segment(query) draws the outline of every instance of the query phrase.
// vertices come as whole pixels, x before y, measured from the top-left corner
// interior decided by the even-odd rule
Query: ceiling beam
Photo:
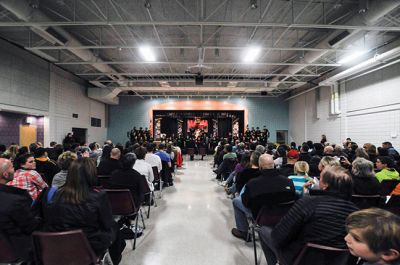
[[[228,73],[224,74],[220,73],[205,73],[204,76],[229,76],[233,77],[237,76],[248,77],[257,77],[264,78],[267,76],[286,76],[291,75],[289,76],[306,77],[318,77],[321,75],[317,74],[298,74],[290,75],[292,74],[274,73],[251,74],[232,74]],[[75,73],[75,75],[80,76],[107,76],[105,75],[124,76],[141,77],[146,76],[142,73],[123,73],[111,72],[109,73]],[[155,78],[159,77],[174,76],[188,76],[193,77],[198,74],[174,73],[151,73],[151,76]]]
[[[83,46],[40,46],[32,47],[26,46],[25,49],[30,50],[59,50],[82,49],[137,49],[141,47],[138,45],[85,45]],[[281,51],[322,51],[343,52],[347,52],[354,51],[354,49],[346,49],[324,48],[320,48],[298,47],[269,47],[263,46],[259,48],[264,50]],[[200,46],[192,45],[155,45],[151,48],[158,49],[198,49]],[[224,46],[214,45],[212,46],[201,46],[202,48],[207,49],[220,49],[237,50],[246,49],[248,46]]]
[[[242,82],[249,83],[259,83],[278,84],[282,83],[287,84],[300,84],[302,85],[307,83],[308,82],[300,81],[279,81],[281,82],[274,81],[276,82],[260,79],[261,80],[249,79],[232,79],[228,80],[214,79],[204,79],[203,81],[204,83],[217,82],[237,82],[244,83]],[[137,82],[141,82],[145,83],[152,82],[158,82],[162,81],[173,82],[194,82],[194,78],[176,79],[170,79],[154,78],[152,79],[145,78],[141,79],[127,80],[126,82],[136,83]],[[116,80],[89,80],[89,82],[96,81],[96,82],[105,83],[117,83],[120,81]]]
[[[229,22],[221,21],[223,22],[192,21],[70,21],[45,21],[41,22],[0,22],[0,27],[55,27],[60,26],[64,27],[85,26],[144,26],[212,26],[237,27],[257,27],[280,28],[285,28],[318,29],[330,29],[353,30],[375,31],[396,32],[400,32],[400,27],[394,26],[389,27],[385,26],[342,25],[320,24],[273,23],[259,22]]]
[[[143,61],[98,61],[100,62],[92,61],[72,61],[67,62],[56,62],[55,65],[92,65],[101,64],[118,65],[116,64],[125,65],[138,65],[151,64],[156,65],[160,64],[183,65],[195,65],[199,62],[188,62],[168,61],[170,62],[162,61],[153,62]],[[311,63],[291,63],[269,62],[254,62],[250,63],[240,62],[204,62],[203,65],[246,65],[250,66],[261,65],[284,66],[306,66],[306,67],[310,66],[333,67],[338,67],[342,64],[333,64]]]

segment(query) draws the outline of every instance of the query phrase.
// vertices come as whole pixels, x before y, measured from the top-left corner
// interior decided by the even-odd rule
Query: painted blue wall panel
[[[125,143],[128,139],[126,133],[135,126],[138,128],[141,127],[148,127],[150,122],[149,111],[153,105],[172,101],[170,99],[143,99],[136,97],[128,96],[120,97],[119,105],[113,105],[109,106],[109,117],[108,138],[113,140],[115,142]],[[267,126],[271,133],[270,141],[275,142],[276,138],[276,130],[288,130],[288,103],[278,98],[252,98],[242,99],[216,99],[219,101],[225,101],[245,106],[249,112],[248,117],[249,127],[260,127]]]

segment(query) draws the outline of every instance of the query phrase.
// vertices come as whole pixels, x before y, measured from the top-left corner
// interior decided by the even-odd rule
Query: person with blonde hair
[[[295,188],[296,195],[301,196],[303,195],[303,187],[306,182],[312,180],[312,178],[310,178],[308,174],[309,170],[309,166],[307,162],[303,161],[299,161],[295,163],[294,168],[294,173],[297,175],[292,175],[288,177],[288,178],[292,180]]]

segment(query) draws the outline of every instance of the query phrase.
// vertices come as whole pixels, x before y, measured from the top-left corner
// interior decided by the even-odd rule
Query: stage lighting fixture
[[[258,7],[257,2],[257,0],[250,0],[250,8],[252,9],[256,9]]]

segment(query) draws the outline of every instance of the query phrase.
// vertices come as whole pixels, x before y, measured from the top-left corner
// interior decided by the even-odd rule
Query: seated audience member
[[[112,174],[109,183],[110,188],[130,189],[135,205],[139,207],[143,203],[144,199],[144,192],[149,188],[143,185],[147,185],[147,182],[143,180],[143,176],[137,171],[133,167],[136,161],[136,155],[133,153],[128,153],[121,159],[122,165],[122,169],[115,170]]]
[[[54,175],[58,173],[60,170],[56,163],[48,158],[47,153],[43,147],[40,147],[36,149],[35,153],[36,171],[44,176],[44,179],[48,185],[51,185]]]
[[[110,154],[110,158],[101,160],[98,166],[98,170],[97,174],[100,175],[110,175],[114,170],[121,169],[122,167],[120,159],[121,155],[121,151],[117,148],[112,148]]]
[[[251,216],[256,217],[260,209],[264,206],[270,206],[272,207],[280,203],[295,200],[295,192],[293,182],[280,174],[274,167],[274,161],[272,155],[264,154],[259,157],[259,166],[261,170],[261,174],[256,178],[249,181],[243,189],[240,196],[234,199],[233,200],[233,205],[235,217],[236,227],[231,230],[232,234],[236,237],[246,240],[248,228],[247,216]]]
[[[18,188],[27,190],[33,201],[37,199],[37,198],[44,188],[48,187],[48,186],[39,173],[35,171],[36,167],[36,162],[32,155],[30,153],[19,156],[16,160],[17,170],[15,173],[14,179],[6,184]]]
[[[134,164],[133,169],[135,170],[145,177],[146,180],[151,191],[154,191],[153,180],[154,182],[154,176],[152,168],[152,166],[144,160],[147,152],[146,148],[140,146],[135,149],[134,152],[136,155],[137,159],[135,163]]]
[[[379,182],[381,182],[384,180],[398,180],[400,179],[399,174],[393,167],[394,167],[394,163],[391,157],[387,156],[379,156],[377,159],[376,164],[376,168],[380,171],[375,174]]]
[[[346,235],[345,222],[346,217],[351,213],[358,209],[353,203],[349,201],[352,191],[352,180],[347,171],[339,166],[327,167],[321,173],[320,187],[324,192],[317,196],[306,196],[298,200],[289,211],[274,228],[265,226],[261,227],[260,233],[260,241],[268,264],[276,264],[278,256],[282,264],[292,264],[295,258],[299,254],[305,243],[309,242],[339,248],[345,248],[344,236]],[[314,264],[319,264],[317,260]]]
[[[16,157],[18,153],[19,149],[18,145],[10,145],[8,149],[3,153],[2,157],[9,159],[10,161],[14,161],[14,160]]]
[[[305,143],[303,143],[300,150],[299,159],[298,161],[304,161],[308,163],[310,162],[311,157],[308,151],[309,149],[308,145]]]
[[[257,145],[255,149],[255,151],[259,152],[260,154],[264,154],[265,152],[265,147],[262,145]]]
[[[232,151],[232,146],[230,144],[226,144],[228,145],[225,145],[225,149],[226,153],[223,156],[223,160],[229,159],[233,159],[233,160],[237,159],[237,155],[236,153]]]
[[[294,173],[294,164],[298,161],[299,157],[299,154],[297,150],[293,149],[287,153],[287,163],[280,166],[279,171],[282,175],[287,176],[293,175]]]
[[[369,144],[371,145],[367,145],[367,149],[366,150],[369,157],[369,160],[375,164],[373,165],[375,165],[377,158],[377,150],[375,145]]]
[[[319,172],[322,172],[326,166],[340,166],[340,162],[334,157],[326,156],[324,156],[320,161],[318,165],[318,168]]]
[[[145,158],[145,162],[149,163],[152,167],[157,167],[158,172],[160,173],[162,169],[162,165],[160,156],[156,155],[153,153],[154,149],[154,145],[152,143],[148,143],[146,146],[147,154],[146,152]]]
[[[357,148],[355,151],[355,158],[364,158],[368,160],[369,158],[369,156],[367,152],[362,148]]]
[[[114,248],[119,248],[116,244],[121,243],[116,240],[118,228],[112,217],[111,210],[107,195],[104,191],[97,190],[93,188],[96,184],[96,166],[92,159],[88,158],[82,158],[72,162],[70,167],[65,185],[59,188],[53,187],[48,190],[44,195],[42,203],[43,211],[44,231],[55,232],[59,232],[77,229],[82,229],[88,239],[89,243],[97,256],[101,258],[110,247],[110,254],[114,264],[118,264],[121,258],[121,254],[122,250],[115,253]]]
[[[260,175],[259,164],[259,159],[261,155],[262,154],[257,151],[253,151],[250,157],[250,167],[244,168],[242,171],[237,174],[236,179],[236,192],[240,193],[242,189],[250,180],[255,178],[259,176]]]
[[[379,194],[380,190],[380,184],[375,175],[374,170],[374,166],[372,162],[364,158],[356,158],[352,164],[352,171],[351,171],[353,178],[353,193],[359,195],[374,195]]]
[[[232,195],[236,193],[237,189],[236,185],[237,185],[238,174],[244,170],[245,169],[251,167],[250,154],[249,152],[246,152],[240,155],[241,159],[240,163],[236,164],[235,168],[226,181],[225,185],[225,189],[228,194],[232,194]],[[258,157],[257,159],[257,169],[258,167]]]
[[[295,189],[296,193],[300,198],[303,194],[303,187],[305,183],[313,179],[308,176],[309,168],[309,166],[307,162],[303,161],[299,161],[295,163],[294,168],[294,173],[297,175],[292,175],[288,177],[291,181],[292,179]]]
[[[66,181],[67,176],[69,167],[72,162],[78,158],[76,154],[70,151],[67,151],[63,153],[58,157],[57,163],[61,170],[61,171],[54,176],[51,186],[56,187],[60,187],[64,185]]]
[[[334,148],[331,146],[329,145],[324,147],[324,152],[323,150],[324,154],[322,155],[327,156],[334,156]]]
[[[26,190],[6,185],[8,182],[13,180],[14,170],[13,166],[10,160],[2,158],[0,158],[0,200],[1,204],[0,211],[0,232],[10,244],[13,250],[15,255],[23,260],[28,261],[32,259],[31,250],[31,241],[30,234],[38,227],[40,223],[38,219],[35,219],[31,210],[32,199]]]
[[[282,145],[280,145],[277,149],[275,153],[274,162],[275,165],[278,169],[283,165],[287,163],[287,153],[286,146]]]
[[[97,163],[98,158],[101,157],[102,152],[101,151],[98,147],[97,143],[95,142],[91,143],[89,145],[90,150],[89,155],[90,159],[91,158]]]
[[[159,146],[159,150],[160,151],[156,152],[156,155],[160,157],[161,161],[167,162],[169,167],[173,166],[172,165],[171,163],[171,159],[170,155],[165,152],[165,148],[166,148],[165,144],[160,144]]]
[[[400,264],[400,217],[382,209],[375,208],[371,208],[358,211],[351,214],[346,219],[347,234],[345,240],[351,254],[361,259],[361,261],[356,264],[365,265],[391,265]]]
[[[399,154],[395,148],[393,147],[391,142],[383,142],[382,144],[382,148],[386,149],[388,153],[388,155],[393,157],[395,159],[399,159]]]
[[[51,141],[53,142],[50,142],[50,146],[47,148],[45,148],[45,150],[48,156],[48,158],[54,161],[55,161],[59,158],[58,157],[56,154],[55,147],[57,144],[55,141]]]

